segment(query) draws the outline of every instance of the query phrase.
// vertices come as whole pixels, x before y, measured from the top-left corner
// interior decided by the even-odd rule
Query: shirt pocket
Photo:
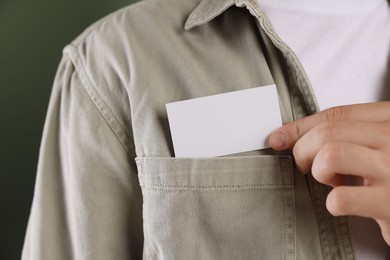
[[[293,182],[291,156],[243,156],[200,159],[184,158],[136,158],[143,195],[143,209],[145,242],[144,247],[144,258],[149,259],[295,259],[295,224]]]

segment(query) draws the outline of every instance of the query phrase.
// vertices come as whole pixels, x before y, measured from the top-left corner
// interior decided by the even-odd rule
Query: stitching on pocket
[[[177,221],[172,216],[171,206],[177,207],[181,204],[190,209],[188,212],[184,209],[180,208],[179,212],[184,215],[188,214],[191,215],[192,210],[196,211],[196,209],[190,207],[186,202],[193,203],[192,198],[198,194],[204,197],[204,201],[214,201],[211,205],[221,198],[218,192],[222,194],[226,193],[231,196],[237,196],[238,200],[232,205],[240,205],[240,201],[247,198],[255,198],[251,196],[259,191],[261,195],[268,192],[275,193],[279,203],[276,206],[278,209],[278,241],[282,243],[283,248],[270,248],[271,252],[277,252],[280,258],[289,259],[296,257],[295,242],[291,240],[293,234],[295,239],[295,228],[290,225],[295,225],[294,215],[290,203],[294,203],[293,190],[293,176],[289,169],[291,165],[283,160],[279,167],[275,167],[276,171],[284,177],[276,179],[275,182],[265,182],[261,183],[258,179],[253,171],[259,169],[251,167],[246,168],[236,167],[230,171],[229,167],[219,170],[212,170],[212,172],[221,172],[248,171],[252,171],[253,179],[244,179],[237,177],[241,181],[234,183],[235,182],[228,183],[233,179],[227,179],[219,183],[205,182],[201,183],[191,182],[183,183],[162,179],[161,182],[148,182],[141,184],[143,191],[146,195],[144,203],[148,203],[144,209],[152,218],[146,220],[145,225],[152,227],[160,225],[164,219],[170,219],[169,225],[173,228],[168,231],[155,230],[151,229],[150,232],[163,232],[158,234],[154,233],[153,235],[158,235],[158,239],[148,246],[151,251],[161,247],[160,257],[176,255],[181,257],[192,252],[181,249],[172,248],[165,246],[166,235],[173,231],[172,236],[175,238],[179,237],[185,239],[186,237],[181,231],[183,227],[183,222]],[[146,176],[153,178],[157,176],[155,174],[169,175],[169,171],[152,172],[140,159],[138,165],[141,178]],[[275,207],[272,202],[272,199],[264,200],[265,206],[271,210]],[[233,238],[225,242],[232,248]],[[193,221],[192,226],[196,227],[199,221]],[[266,230],[266,226],[261,225],[257,227]],[[266,173],[272,177],[274,172]],[[218,255],[218,251],[212,250],[214,254]],[[260,182],[252,183],[251,180]],[[256,218],[253,223],[258,223]],[[189,224],[184,222],[184,227]],[[279,251],[284,249],[284,253]],[[190,171],[188,175],[194,172]],[[259,242],[262,239],[257,238]],[[268,170],[272,171],[272,167]],[[149,171],[145,174],[145,170]],[[282,203],[279,199],[283,199]],[[260,206],[256,204],[256,208]]]
[[[179,186],[171,185],[140,185],[143,187],[149,189],[161,190],[162,189],[183,189],[187,190],[198,189],[242,189],[244,188],[249,189],[253,188],[254,189],[259,188],[268,189],[289,188],[293,187],[293,185],[287,184],[248,184],[246,185],[229,185],[201,186],[177,185]]]

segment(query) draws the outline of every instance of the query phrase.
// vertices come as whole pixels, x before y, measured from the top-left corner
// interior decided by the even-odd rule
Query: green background
[[[80,1],[70,0],[39,0],[35,1],[19,0],[0,0],[0,7],[0,134],[0,206],[0,259],[20,259],[23,242],[33,194],[39,147],[47,106],[55,73],[62,54],[62,48],[93,22],[111,12],[136,1],[128,0],[93,1],[89,0]]]

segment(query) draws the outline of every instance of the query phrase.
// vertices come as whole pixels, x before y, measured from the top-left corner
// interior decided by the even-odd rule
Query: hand
[[[379,225],[386,243],[390,245],[390,102],[375,103],[335,107],[285,125],[272,133],[269,140],[272,147],[276,150],[283,150],[292,149],[298,170],[305,174],[311,170],[313,177],[321,183],[334,187],[327,197],[326,206],[330,213],[336,216],[345,215],[356,215],[375,219]],[[351,175],[353,180],[360,179],[360,185],[351,185]]]

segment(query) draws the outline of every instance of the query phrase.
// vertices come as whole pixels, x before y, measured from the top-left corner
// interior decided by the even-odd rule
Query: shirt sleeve
[[[142,257],[142,248],[143,242],[141,205],[142,201],[133,153],[129,152],[129,148],[118,136],[118,132],[111,123],[116,118],[110,118],[109,107],[96,97],[92,98],[83,83],[82,75],[65,55],[57,72],[50,101],[42,140],[33,201],[22,256],[22,260],[69,259],[138,259]]]

